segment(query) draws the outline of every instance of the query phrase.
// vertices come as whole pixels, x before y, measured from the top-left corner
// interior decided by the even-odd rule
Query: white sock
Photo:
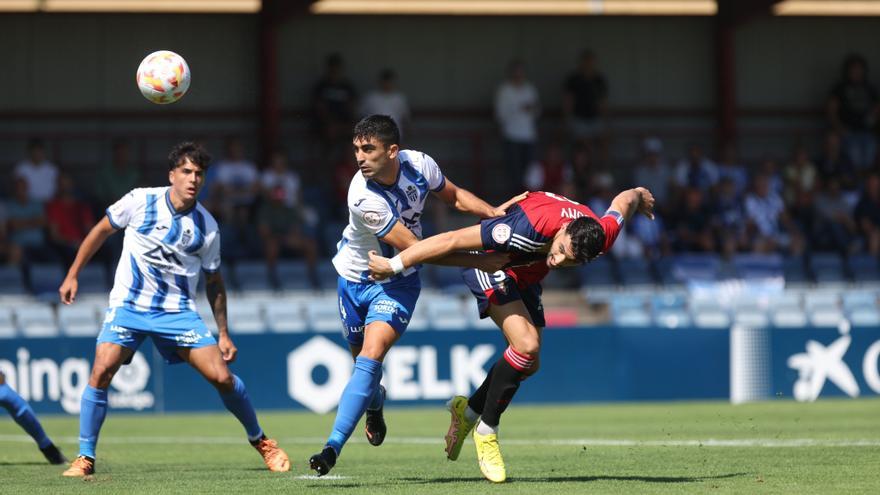
[[[476,428],[477,433],[481,435],[498,434],[498,426],[493,427],[488,425],[482,421],[480,421]]]
[[[473,410],[472,410],[469,406],[465,408],[464,414],[467,420],[472,423],[476,422],[479,419],[480,415]]]

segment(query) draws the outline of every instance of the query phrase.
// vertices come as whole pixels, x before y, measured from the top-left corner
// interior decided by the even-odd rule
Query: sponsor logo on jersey
[[[502,223],[498,223],[492,230],[492,237],[495,242],[501,244],[506,242],[510,239],[511,235],[511,229],[509,225]]]

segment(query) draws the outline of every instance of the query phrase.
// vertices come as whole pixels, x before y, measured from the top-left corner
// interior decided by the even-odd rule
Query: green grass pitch
[[[150,415],[110,414],[101,434],[97,472],[92,480],[62,479],[62,468],[46,464],[37,448],[10,419],[0,417],[0,493],[253,493],[264,492],[357,494],[421,493],[442,494],[500,493],[510,494],[641,493],[880,493],[880,399],[824,400],[812,404],[778,401],[738,406],[721,403],[660,403],[611,405],[539,406],[513,405],[504,417],[500,438],[509,477],[508,483],[494,486],[480,477],[472,441],[468,440],[457,463],[445,460],[442,438],[449,422],[444,408],[388,409],[389,437],[379,449],[367,444],[359,427],[330,476],[316,480],[308,469],[307,458],[319,450],[332,424],[333,415],[267,412],[260,416],[264,428],[291,456],[293,472],[277,474],[266,471],[255,451],[245,441],[242,428],[230,414]],[[48,416],[40,419],[68,456],[76,454],[77,418]]]

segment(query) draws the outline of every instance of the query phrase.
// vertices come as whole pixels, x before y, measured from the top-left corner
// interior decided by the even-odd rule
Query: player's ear
[[[387,151],[388,157],[389,159],[393,159],[397,158],[399,151],[399,145],[397,144],[392,144],[387,147]]]

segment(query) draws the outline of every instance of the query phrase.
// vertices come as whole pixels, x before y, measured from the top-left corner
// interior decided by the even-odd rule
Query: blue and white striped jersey
[[[401,150],[398,155],[400,166],[397,182],[390,186],[384,186],[372,180],[366,180],[359,170],[353,177],[348,192],[349,224],[344,230],[342,239],[338,245],[338,251],[332,261],[340,276],[353,282],[368,282],[369,251],[374,250],[386,257],[394,256],[394,248],[380,241],[399,221],[421,239],[421,226],[420,219],[428,193],[441,191],[447,182],[435,161],[424,153],[412,150]],[[413,267],[386,281],[397,280],[416,272],[418,267]]]
[[[109,300],[109,307],[127,307],[140,311],[162,311],[166,312],[195,311],[195,293],[201,270],[214,273],[220,266],[220,239],[217,222],[199,202],[186,211],[176,211],[170,201],[170,187],[135,188],[105,211],[114,228],[125,229],[123,248]]]

